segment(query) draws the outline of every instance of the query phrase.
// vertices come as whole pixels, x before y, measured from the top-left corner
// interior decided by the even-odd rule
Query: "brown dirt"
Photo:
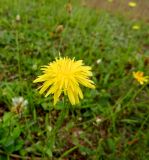
[[[87,5],[92,7],[95,8],[103,10],[107,10],[113,13],[118,13],[122,15],[126,16],[130,18],[142,20],[144,20],[148,22],[149,22],[149,0],[113,0],[112,2],[108,2],[108,0],[87,0]],[[135,2],[137,3],[137,6],[133,8],[128,6],[128,2],[132,1]]]

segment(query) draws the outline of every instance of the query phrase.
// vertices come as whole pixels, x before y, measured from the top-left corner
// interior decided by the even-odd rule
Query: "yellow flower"
[[[130,2],[127,4],[131,7],[136,7],[137,6],[136,2]]]
[[[146,82],[148,82],[149,78],[149,76],[144,76],[144,73],[140,71],[136,71],[138,72],[133,72],[133,77],[142,85]]]
[[[133,24],[132,29],[137,30],[141,29],[140,28],[140,26],[138,25],[134,25]]]
[[[113,0],[108,0],[108,2],[113,2]]]
[[[63,58],[60,57],[54,61],[49,63],[49,65],[42,68],[43,72],[43,75],[38,76],[38,78],[34,80],[34,83],[41,82],[43,82],[43,85],[39,88],[41,88],[39,92],[41,94],[47,91],[46,95],[45,96],[46,98],[49,94],[53,94],[54,96],[54,105],[56,104],[59,99],[59,97],[63,91],[65,95],[68,95],[68,97],[72,105],[79,103],[79,98],[82,99],[83,99],[83,94],[80,88],[80,84],[86,87],[93,88],[95,88],[94,82],[88,78],[92,76],[91,67],[87,66],[84,66],[82,60],[76,61],[67,57]]]

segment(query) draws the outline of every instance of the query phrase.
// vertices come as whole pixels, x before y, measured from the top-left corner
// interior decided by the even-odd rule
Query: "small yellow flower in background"
[[[108,2],[113,2],[113,0],[108,0]]]
[[[149,78],[149,76],[144,76],[144,73],[140,71],[136,71],[138,72],[133,72],[133,77],[142,85],[147,82],[148,82]]]
[[[135,2],[130,2],[127,4],[131,7],[136,7],[137,5],[137,3]]]
[[[133,25],[132,28],[134,30],[139,30],[140,28],[140,26],[138,25]]]
[[[58,58],[54,61],[49,63],[49,65],[48,66],[44,66],[41,70],[43,70],[43,75],[38,76],[38,78],[34,80],[34,83],[43,82],[43,84],[40,88],[39,94],[43,94],[46,90],[47,92],[45,96],[46,98],[49,94],[53,94],[54,96],[54,105],[58,102],[60,95],[64,92],[65,95],[68,95],[68,97],[72,105],[78,104],[79,102],[79,98],[82,99],[83,99],[83,94],[80,88],[80,84],[86,87],[91,88],[95,88],[94,82],[92,80],[88,79],[92,76],[91,67],[87,66],[84,65],[82,60],[75,61],[74,59],[71,59],[67,57],[61,58],[62,57]]]

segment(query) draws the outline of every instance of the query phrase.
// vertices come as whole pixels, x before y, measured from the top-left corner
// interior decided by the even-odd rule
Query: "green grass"
[[[75,1],[72,2],[73,9],[71,14],[67,13],[66,8],[67,1],[61,0],[42,0],[25,1],[13,0],[0,0],[0,7],[0,81],[0,159],[24,159],[22,158],[41,159],[102,160],[145,160],[149,159],[149,113],[149,90],[148,85],[141,86],[132,78],[132,72],[140,70],[149,76],[149,52],[148,48],[149,40],[148,36],[149,32],[149,25],[141,21],[129,20],[125,17],[113,16],[106,12],[85,8]],[[45,98],[38,93],[37,89],[37,84],[32,83],[37,76],[41,74],[40,67],[47,64],[59,56],[59,52],[63,56],[75,57],[77,60],[82,59],[86,65],[92,66],[94,75],[93,80],[96,84],[96,90],[91,90],[83,88],[84,98],[79,105],[71,106],[66,98],[65,105],[69,108],[69,112],[65,112],[63,104],[61,101],[54,107],[52,97]],[[19,111],[19,114],[12,113],[12,98],[20,96],[24,97],[28,102],[27,108]],[[141,30],[132,30],[132,26],[137,23],[141,26]],[[61,33],[56,32],[58,25],[63,25],[64,29]],[[16,21],[16,15],[20,14],[20,21]],[[97,59],[101,59],[101,63],[97,64]]]

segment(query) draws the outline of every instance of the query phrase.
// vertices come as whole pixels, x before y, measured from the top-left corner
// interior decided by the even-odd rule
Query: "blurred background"
[[[137,0],[133,1],[129,0],[88,0],[86,1],[88,5],[97,9],[110,11],[111,12],[117,14],[123,15],[124,16],[128,16],[130,18],[137,19],[141,19],[147,21],[145,22],[149,22],[149,1],[147,0]],[[129,6],[129,3],[132,2],[136,3],[136,7],[133,7]]]

